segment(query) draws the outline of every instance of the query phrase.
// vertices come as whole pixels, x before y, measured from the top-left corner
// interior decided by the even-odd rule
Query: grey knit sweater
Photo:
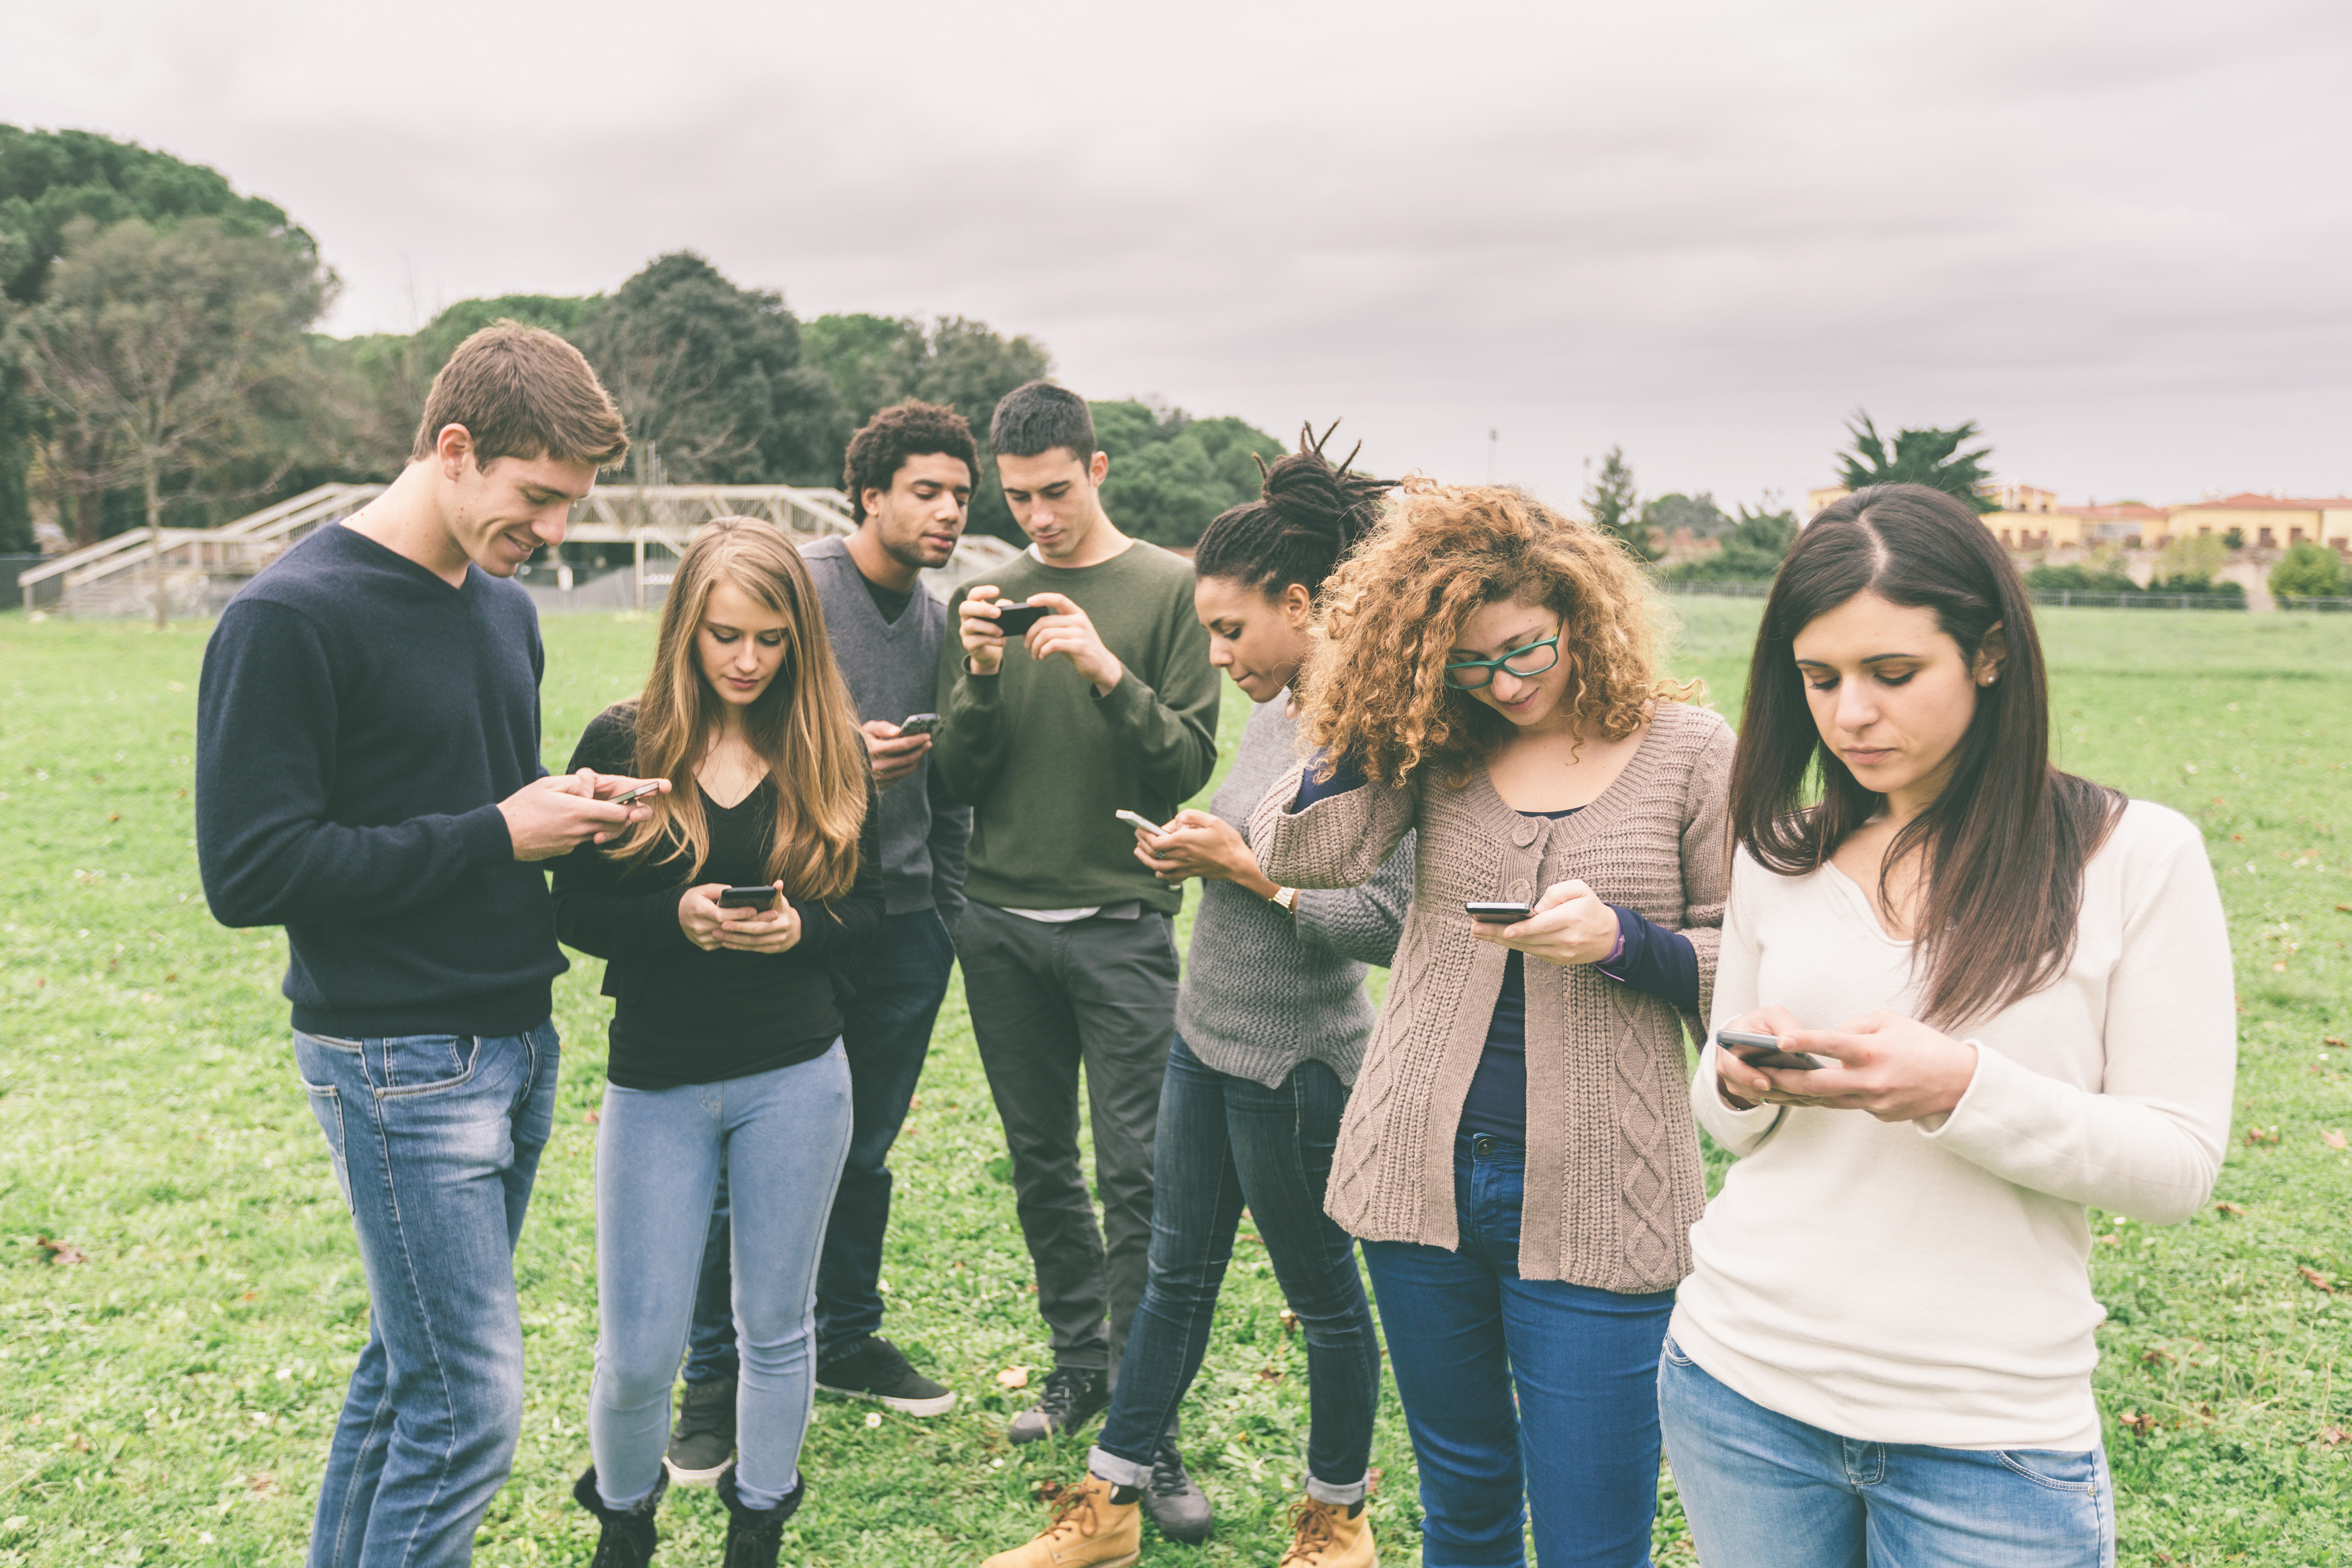
[[[1482,766],[1461,790],[1367,785],[1291,812],[1301,769],[1291,768],[1253,812],[1251,837],[1265,876],[1286,886],[1346,886],[1369,879],[1408,830],[1417,830],[1416,880],[1386,1001],[1345,1114],[1327,1188],[1328,1213],[1356,1237],[1457,1247],[1454,1138],[1504,975],[1507,949],[1474,939],[1461,904],[1475,900],[1532,900],[1551,883],[1580,877],[1604,900],[1627,907],[1692,941],[1701,987],[1695,1014],[1613,983],[1591,966],[1527,962],[1527,1169],[1517,1273],[1626,1293],[1665,1291],[1691,1271],[1688,1230],[1704,1207],[1703,1173],[1689,1109],[1684,1030],[1703,1040],[1728,880],[1727,792],[1734,737],[1718,715],[1662,700],[1635,756],[1601,797],[1572,816],[1551,821],[1520,815],[1501,799]]]
[[[1176,1012],[1177,1032],[1195,1056],[1214,1070],[1276,1088],[1304,1059],[1322,1060],[1348,1085],[1354,1082],[1374,1017],[1362,984],[1367,964],[1391,964],[1412,889],[1412,837],[1410,832],[1360,887],[1301,893],[1294,921],[1274,905],[1228,881],[1204,880]],[[1250,813],[1265,795],[1300,758],[1286,695],[1255,708],[1210,810],[1249,837]]]

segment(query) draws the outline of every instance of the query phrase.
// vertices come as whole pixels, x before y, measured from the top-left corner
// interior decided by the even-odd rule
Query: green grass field
[[[287,1047],[281,932],[216,927],[197,889],[189,806],[194,696],[205,629],[0,623],[0,1564],[297,1563],[330,1426],[365,1324],[366,1297],[351,1233]],[[2307,616],[2045,611],[2063,764],[2190,814],[2206,830],[2231,915],[2242,1023],[2239,1111],[2219,1207],[2168,1231],[2100,1220],[2094,1283],[2110,1312],[2101,1373],[2126,1563],[2315,1565],[2352,1561],[2352,1242],[2351,1125],[2352,753],[2341,719],[2352,696],[2352,622]],[[899,1204],[887,1265],[894,1337],[967,1397],[950,1417],[922,1423],[824,1399],[805,1460],[813,1494],[785,1540],[788,1563],[834,1565],[971,1563],[1035,1528],[1037,1483],[1076,1476],[1083,1453],[1010,1449],[997,1373],[1046,1362],[998,1135],[956,989],[898,1155]],[[560,983],[563,1103],[520,1255],[531,1393],[517,1469],[482,1529],[481,1563],[583,1563],[593,1538],[566,1494],[587,1453],[583,1427],[595,1321],[590,1171],[606,1014],[590,960]],[[1198,1552],[1152,1542],[1146,1563],[1272,1564],[1304,1448],[1305,1363],[1265,1264],[1244,1245],[1186,1424],[1186,1447],[1221,1513],[1216,1540]],[[547,623],[546,735],[554,766],[595,710],[635,687],[650,646],[650,624],[575,616]],[[1683,599],[1675,669],[1706,677],[1714,702],[1736,715],[1755,602]],[[1390,1564],[1416,1563],[1412,1453],[1391,1395],[1379,1431],[1377,1524]],[[686,1489],[665,1507],[663,1563],[714,1562],[723,1523],[709,1490]],[[1691,1561],[1669,1487],[1657,1536],[1664,1562]]]

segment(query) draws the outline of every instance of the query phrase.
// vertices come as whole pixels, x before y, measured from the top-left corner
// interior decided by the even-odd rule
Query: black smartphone
[[[1808,1053],[1790,1052],[1782,1048],[1778,1037],[1767,1034],[1726,1030],[1717,1033],[1718,1046],[1729,1050],[1746,1064],[1755,1067],[1802,1071],[1815,1070],[1827,1065],[1823,1060]]]
[[[716,901],[722,909],[761,909],[772,907],[778,896],[778,889],[769,885],[730,886],[720,893]]]
[[[1052,612],[1046,606],[1022,602],[1000,602],[999,626],[1008,639],[1020,638],[1038,621]]]
[[[1532,907],[1525,902],[1501,901],[1474,901],[1464,904],[1466,912],[1480,924],[1508,925],[1531,918]]]
[[[636,787],[612,797],[608,804],[628,805],[655,794],[661,793],[662,785],[659,781],[648,781],[639,784]]]
[[[930,734],[935,731],[940,722],[940,715],[934,711],[912,715],[904,720],[898,726],[901,737]]]

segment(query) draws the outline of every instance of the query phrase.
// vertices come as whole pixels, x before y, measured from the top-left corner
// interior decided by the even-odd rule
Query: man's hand
[[[993,585],[974,586],[958,606],[960,640],[965,651],[968,669],[973,674],[986,676],[999,673],[1004,654],[1005,638],[997,624],[998,609],[996,603],[1001,597],[1001,590]]]
[[[635,823],[648,819],[652,812],[641,803],[625,806],[612,804],[610,798],[650,782],[657,794],[668,788],[667,781],[642,781],[581,769],[577,773],[551,775],[532,782],[499,803],[518,861],[536,862],[568,853],[583,842],[605,843]]]
[[[1202,810],[1182,810],[1157,835],[1136,829],[1137,858],[1163,881],[1175,884],[1192,877],[1232,882],[1262,898],[1271,898],[1277,887],[1264,876],[1248,844],[1232,825]]]
[[[1056,655],[1065,656],[1089,680],[1097,697],[1107,696],[1120,681],[1124,668],[1102,641],[1086,612],[1066,596],[1056,593],[1032,593],[1027,603],[1045,606],[1051,612],[1031,627],[1024,639],[1031,657],[1041,659]]]
[[[859,728],[866,738],[877,788],[886,787],[911,774],[933,742],[929,734],[902,735],[899,726],[885,721],[875,720],[863,722]]]
[[[1614,911],[1581,880],[1570,879],[1548,888],[1527,920],[1501,927],[1473,921],[1473,935],[1561,966],[1596,963],[1608,957],[1616,946],[1620,930]]]

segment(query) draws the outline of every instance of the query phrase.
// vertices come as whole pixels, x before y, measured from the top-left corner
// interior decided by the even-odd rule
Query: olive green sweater
[[[1079,569],[1046,566],[1029,555],[958,589],[949,605],[950,628],[942,652],[939,708],[943,719],[932,751],[932,763],[951,795],[975,808],[965,890],[970,899],[1006,909],[1068,909],[1129,902],[1171,914],[1181,906],[1181,888],[1161,883],[1135,858],[1133,830],[1113,815],[1121,807],[1162,823],[1208,782],[1215,764],[1220,678],[1207,658],[1207,637],[1192,608],[1193,574],[1187,562],[1139,541],[1108,561]],[[1024,600],[1032,591],[1064,594],[1083,609],[1125,671],[1117,686],[1101,698],[1066,657],[1034,660],[1017,642],[1008,647],[999,675],[971,676],[956,630],[960,603],[978,585],[995,585],[1006,600]]]

